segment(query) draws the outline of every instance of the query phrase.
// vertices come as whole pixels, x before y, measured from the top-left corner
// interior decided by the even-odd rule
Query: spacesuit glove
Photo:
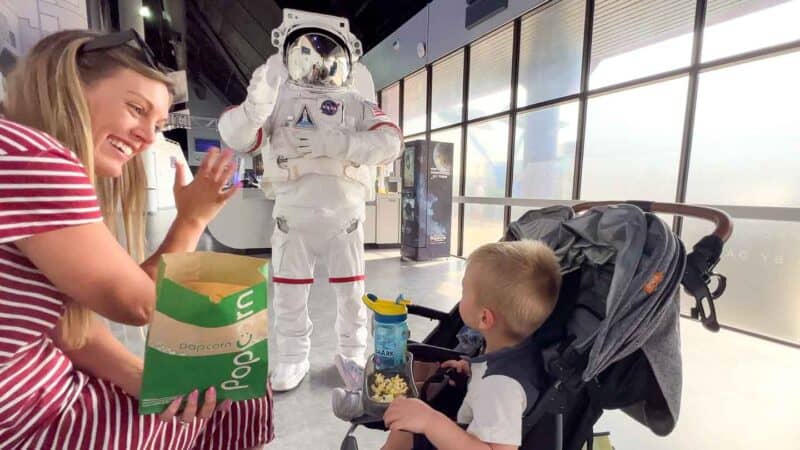
[[[327,157],[335,159],[345,159],[348,138],[346,133],[340,130],[309,130],[297,129],[295,136],[297,148],[299,153],[307,153],[312,157]]]
[[[247,89],[247,96],[243,106],[247,118],[254,124],[260,125],[264,123],[272,112],[277,99],[278,91],[281,84],[286,78],[285,73],[285,68],[281,65],[276,65],[271,58],[266,63],[260,66],[254,71]]]

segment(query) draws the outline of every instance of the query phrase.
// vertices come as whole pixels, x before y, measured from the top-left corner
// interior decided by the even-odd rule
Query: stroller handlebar
[[[731,235],[733,230],[732,223],[730,216],[725,212],[716,208],[674,203],[668,203],[645,201],[594,201],[580,203],[573,206],[573,210],[577,213],[587,210],[593,207],[613,205],[624,203],[634,205],[646,212],[657,213],[665,213],[698,218],[710,221],[715,224],[715,228],[712,234],[716,236],[725,243]]]

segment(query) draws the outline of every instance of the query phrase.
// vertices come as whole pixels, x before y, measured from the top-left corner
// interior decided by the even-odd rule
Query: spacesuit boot
[[[270,375],[270,382],[273,391],[277,392],[288,391],[297,387],[302,381],[308,372],[310,367],[308,359],[295,363],[291,363],[279,362]]]

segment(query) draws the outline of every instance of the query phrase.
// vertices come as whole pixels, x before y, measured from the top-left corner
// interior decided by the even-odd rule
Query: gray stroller
[[[559,206],[529,211],[508,227],[503,240],[539,239],[549,245],[560,259],[563,281],[558,303],[552,315],[534,336],[540,346],[542,367],[548,381],[535,405],[531,405],[523,418],[522,449],[553,450],[579,450],[586,443],[591,450],[593,427],[604,410],[620,409],[658,435],[666,435],[674,429],[679,413],[682,378],[679,338],[679,310],[678,293],[681,285],[696,300],[691,312],[711,332],[719,329],[714,302],[725,290],[725,277],[712,272],[733,229],[729,215],[716,209],[686,205],[645,202],[608,203],[581,203],[573,207]],[[415,361],[436,362],[478,354],[482,348],[466,339],[457,305],[449,314],[415,305],[408,308],[410,313],[438,321],[437,327],[421,342],[408,344]],[[454,417],[465,393],[465,381],[450,371],[441,370],[424,383],[419,395],[435,408]],[[715,231],[697,242],[688,256],[682,242],[655,213],[695,217],[715,222]],[[341,448],[351,450],[359,448],[352,432],[358,424],[384,430],[380,417],[361,417],[353,421]]]

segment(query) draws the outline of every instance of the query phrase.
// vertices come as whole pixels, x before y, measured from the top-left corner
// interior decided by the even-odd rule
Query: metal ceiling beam
[[[239,65],[214,31],[203,14],[199,9],[196,1],[192,1],[192,7],[187,8],[187,14],[193,22],[197,24],[217,52],[221,54],[227,64],[231,67],[236,78],[243,86],[247,86],[249,77]]]

